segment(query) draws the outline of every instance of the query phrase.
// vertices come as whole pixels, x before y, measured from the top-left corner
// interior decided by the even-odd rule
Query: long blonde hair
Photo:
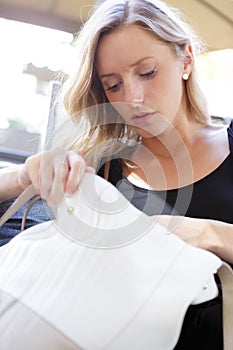
[[[192,45],[194,52],[199,54],[200,48],[200,44],[189,25],[182,18],[178,10],[170,7],[160,0],[107,0],[95,7],[93,12],[79,33],[76,46],[77,50],[77,60],[76,71],[66,82],[64,88],[64,104],[69,116],[73,118],[74,123],[78,126],[79,134],[74,137],[67,137],[67,147],[75,149],[84,155],[92,165],[96,166],[99,159],[105,155],[108,158],[128,146],[128,141],[138,140],[138,135],[133,131],[131,127],[124,124],[123,121],[116,111],[108,105],[106,112],[105,104],[108,103],[97,74],[95,66],[95,58],[97,46],[101,36],[108,33],[121,26],[132,24],[136,24],[140,27],[151,32],[160,40],[165,42],[173,48],[177,55],[182,55],[184,49],[186,45]],[[186,82],[186,88],[188,105],[192,115],[204,124],[209,118],[204,97],[201,91],[197,80],[195,67]],[[117,142],[117,140],[124,138],[124,142]],[[110,113],[112,119],[109,120]]]

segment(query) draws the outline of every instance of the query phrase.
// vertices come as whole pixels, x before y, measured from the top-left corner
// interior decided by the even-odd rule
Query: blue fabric
[[[27,206],[27,203],[9,219],[0,229],[0,246],[1,246],[7,243],[16,235],[20,232],[23,214]],[[47,221],[53,218],[53,214],[51,209],[45,202],[41,200],[36,201],[29,211],[27,217],[25,228],[28,228],[36,224],[43,223],[41,222]],[[10,200],[4,201],[0,203],[0,216],[2,216],[9,206],[13,203],[14,199]]]

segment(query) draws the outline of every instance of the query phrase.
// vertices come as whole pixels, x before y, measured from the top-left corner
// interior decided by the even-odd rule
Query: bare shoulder
[[[228,138],[227,133],[228,125],[226,124],[220,124],[212,123],[208,123],[203,129],[203,135],[206,141],[211,144],[213,143],[216,147],[216,145],[221,145],[224,147],[228,146]]]
[[[228,136],[227,131],[228,125],[222,124],[209,123],[204,126],[200,131],[198,136],[196,140],[194,150],[191,150],[191,154],[192,164],[194,171],[194,177],[195,181],[200,179],[211,173],[222,164],[229,154],[230,150]]]
[[[228,124],[220,123],[218,123],[210,122],[206,124],[206,129],[210,131],[215,133],[215,132],[217,133],[222,131],[223,133],[224,129],[226,131],[229,125]]]

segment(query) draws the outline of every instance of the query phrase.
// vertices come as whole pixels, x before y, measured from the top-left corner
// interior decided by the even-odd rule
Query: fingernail
[[[95,169],[93,167],[89,166],[86,167],[86,172],[95,174]]]

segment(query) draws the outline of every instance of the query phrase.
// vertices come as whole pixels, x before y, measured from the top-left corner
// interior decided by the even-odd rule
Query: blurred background
[[[0,66],[0,159],[2,167],[9,162],[21,162],[29,155],[39,151],[43,146],[46,135],[49,116],[51,112],[51,100],[60,72],[68,76],[72,70],[75,58],[73,45],[76,34],[97,1],[87,0],[0,0],[0,43],[1,47]],[[233,0],[166,0],[169,4],[180,9],[206,44],[207,52],[199,56],[197,61],[200,79],[204,91],[209,102],[209,114],[219,117],[220,122],[228,123],[233,116],[232,100],[233,96]],[[64,112],[61,107],[57,113],[62,120]]]

